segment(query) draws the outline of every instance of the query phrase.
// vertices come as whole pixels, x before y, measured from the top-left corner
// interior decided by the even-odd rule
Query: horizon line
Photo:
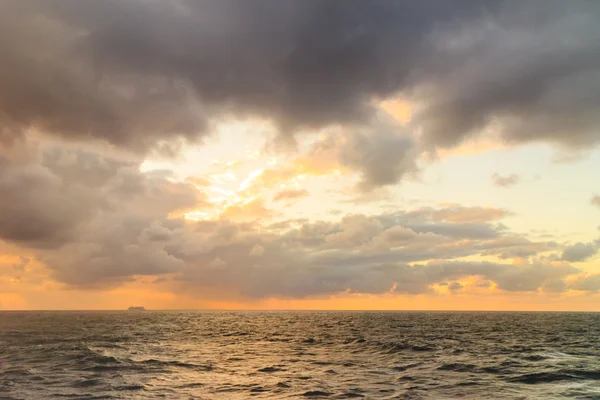
[[[600,313],[600,310],[590,311],[592,310],[538,310],[534,309],[520,310],[498,309],[491,310],[479,309],[145,309],[134,313],[153,312],[503,312],[526,313],[532,312],[549,313]],[[131,312],[127,309],[0,309],[0,312],[114,312]]]

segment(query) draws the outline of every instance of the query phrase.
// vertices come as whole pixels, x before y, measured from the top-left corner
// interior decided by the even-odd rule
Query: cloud
[[[301,176],[310,176],[317,177],[342,172],[355,172],[360,180],[358,189],[362,192],[370,192],[378,188],[397,183],[405,176],[417,174],[418,169],[416,163],[417,154],[415,143],[406,130],[389,116],[377,112],[361,126],[342,127],[338,126],[325,130],[321,138],[313,143],[305,153],[282,165],[264,169],[248,182],[247,192],[257,188],[274,187],[282,183],[293,181]]]
[[[496,173],[495,172],[492,176],[492,182],[497,186],[505,188],[508,187],[512,186],[520,182],[521,179],[518,175],[514,174],[503,176]]]
[[[429,269],[437,271],[439,275],[444,276],[448,279],[456,279],[467,276],[479,276],[487,280],[494,281],[500,289],[507,291],[535,291],[541,288],[546,284],[555,280],[568,277],[581,271],[567,264],[536,263],[524,265],[514,265],[480,262],[469,262],[453,261],[451,262],[434,262],[427,265]]]
[[[338,151],[338,158],[341,164],[359,172],[361,181],[358,186],[363,190],[368,191],[378,187],[394,184],[398,182],[406,175],[417,172],[415,143],[401,126],[391,121],[387,118],[380,117],[372,122],[368,129],[342,134]]]
[[[76,228],[94,214],[96,209],[103,205],[103,200],[97,196],[91,195],[84,189],[76,185],[69,185],[47,168],[39,164],[14,164],[0,156],[0,238],[17,242],[27,243],[33,246],[57,246],[71,238]]]
[[[227,263],[220,258],[218,257],[217,256],[214,260],[209,263],[209,266],[213,268],[219,268],[227,266]]]
[[[490,283],[490,289],[517,292],[584,290],[595,287],[594,277],[577,278],[580,271],[569,263],[590,259],[598,245],[579,243],[569,247],[552,241],[536,241],[511,231],[502,221],[513,215],[506,209],[449,204],[385,213],[342,215],[338,220],[282,220],[283,216],[267,207],[257,188],[275,191],[274,201],[303,197],[305,191],[280,190],[282,183],[295,188],[299,177],[352,173],[362,198],[376,198],[398,182],[417,174],[421,153],[456,146],[468,139],[490,135],[510,145],[536,141],[550,142],[573,151],[599,144],[600,30],[597,23],[600,6],[594,2],[565,2],[550,0],[534,4],[517,1],[467,0],[400,2],[339,0],[225,1],[212,2],[140,0],[91,2],[6,0],[0,4],[0,45],[3,49],[0,82],[0,239],[45,266],[54,280],[74,288],[103,289],[116,287],[144,276],[167,277],[174,290],[225,289],[221,293],[255,298],[320,296],[345,291],[371,293],[427,293],[435,285],[474,276]],[[200,143],[222,120],[260,118],[272,123],[280,138],[291,142],[301,134],[319,132],[319,139],[284,164],[265,168],[248,180],[238,199],[217,206],[203,193],[215,182],[204,178],[181,179],[169,171],[141,171],[143,158],[156,152],[174,155],[186,142]],[[400,98],[411,116],[390,115],[378,105]],[[520,177],[493,175],[492,180],[501,187],[516,183]],[[182,217],[190,212],[211,216],[211,221],[190,221]],[[16,270],[30,268],[22,259]],[[465,261],[482,258],[495,262]],[[591,204],[600,205],[596,195]]]
[[[571,262],[582,262],[588,260],[594,256],[598,251],[598,244],[594,243],[584,243],[578,242],[573,245],[566,247],[563,252],[561,258],[563,260]]]
[[[592,275],[589,275],[581,277],[571,283],[570,288],[577,290],[583,291],[596,292],[600,290],[600,274],[596,274]]]
[[[263,255],[265,251],[264,247],[260,245],[254,245],[251,249],[249,253],[249,256],[254,257],[259,257]]]
[[[600,12],[599,4],[586,2],[568,5],[559,1],[551,1],[543,3],[541,15],[534,11],[540,4],[517,2],[504,2],[499,12],[447,31],[441,30],[431,38],[434,48],[431,64],[413,101],[420,103],[412,120],[423,130],[425,142],[434,147],[452,147],[467,138],[488,131],[495,131],[508,143],[521,143],[535,141],[545,141],[573,148],[596,144],[600,139],[597,128],[600,121],[594,110],[597,106],[593,93],[597,92],[600,81],[597,68],[600,32],[595,21]]]
[[[455,204],[373,215],[347,215],[336,221],[313,221],[297,219],[267,225],[257,223],[265,206],[258,200],[249,205],[225,212],[220,219],[195,222],[179,218],[177,210],[210,208],[195,185],[174,180],[167,171],[141,173],[131,164],[118,162],[110,158],[98,158],[66,150],[58,157],[55,149],[51,151],[41,149],[39,155],[22,164],[5,160],[3,182],[19,182],[44,191],[43,195],[17,198],[16,203],[30,202],[25,209],[16,208],[13,197],[1,197],[11,211],[11,218],[36,225],[46,220],[29,210],[37,197],[47,200],[55,193],[56,209],[73,207],[72,198],[77,194],[88,200],[76,202],[82,211],[73,222],[64,227],[64,234],[57,238],[56,231],[64,221],[32,238],[24,238],[3,227],[0,233],[3,239],[29,249],[37,260],[48,268],[52,278],[71,287],[89,289],[113,288],[144,276],[158,277],[169,276],[169,282],[163,282],[175,292],[213,293],[217,296],[239,296],[245,298],[322,296],[347,291],[359,293],[386,293],[393,288],[398,293],[429,293],[435,284],[473,276],[495,283],[501,291],[536,291],[548,285],[558,289],[556,282],[580,272],[565,262],[551,263],[534,259],[536,255],[553,247],[549,242],[532,242],[513,233],[497,221],[510,215],[507,210],[481,207],[465,207]],[[459,261],[464,257],[488,254],[521,256],[525,248],[531,260],[520,265]],[[23,168],[27,171],[36,171],[32,178],[11,180]],[[76,171],[96,177],[86,181]],[[37,174],[52,184],[41,184]]]
[[[495,282],[500,290],[512,292],[535,292],[550,284],[556,286],[555,282],[581,272],[568,265],[553,265],[540,263],[518,266],[507,264],[463,262],[437,262],[413,266],[402,264],[369,264],[325,265],[312,258],[286,266],[277,263],[278,257],[263,260],[260,266],[247,267],[238,264],[231,256],[227,262],[230,270],[217,272],[188,269],[180,279],[180,284],[189,290],[199,285],[206,287],[223,285],[244,296],[255,298],[273,297],[296,298],[344,292],[380,294],[391,290],[397,293],[410,294],[428,293],[432,291],[432,285],[452,280],[475,276]],[[451,291],[459,291],[463,286],[456,282],[450,285]]]
[[[340,246],[342,247],[359,245],[381,232],[383,228],[382,222],[375,218],[370,218],[363,215],[351,215],[342,218],[339,228],[328,234],[324,237],[325,241],[336,246]]]
[[[384,231],[380,234],[381,239],[386,242],[391,244],[401,242],[407,241],[413,239],[419,235],[411,229],[404,227],[396,225],[389,228]]]
[[[464,287],[461,283],[457,282],[454,282],[448,285],[449,290],[454,291],[459,291]]]
[[[528,241],[487,222],[480,222],[496,232],[493,238],[482,229],[480,235],[474,235],[474,231],[461,229],[462,222],[433,221],[431,209],[388,215],[356,215],[343,217],[339,222],[313,222],[296,220],[259,231],[254,228],[228,236],[228,240],[204,238],[214,244],[195,254],[187,253],[180,248],[170,248],[170,253],[186,262],[186,266],[176,279],[180,290],[194,292],[199,285],[204,290],[226,290],[239,296],[253,298],[276,297],[293,298],[333,294],[346,291],[361,293],[388,293],[393,286],[398,293],[414,294],[431,292],[433,285],[466,277],[476,277],[494,283],[499,290],[517,292],[534,292],[540,290],[559,290],[558,282],[581,272],[566,262],[551,262],[533,258],[518,264],[460,261],[460,258],[489,252],[502,253],[519,246],[539,246],[532,256],[552,246]],[[258,265],[249,261],[248,256],[256,247],[259,240],[265,250]],[[217,257],[227,264],[227,268],[216,271],[206,267]],[[214,222],[206,232],[220,231],[223,222]],[[438,232],[438,224],[446,227],[451,236]],[[411,225],[424,229],[419,234]]]
[[[180,288],[172,290],[227,289],[224,293],[246,297],[303,297],[347,291],[373,293],[387,292],[395,285],[400,293],[426,293],[435,282],[458,279],[464,275],[477,274],[495,282],[504,290],[530,290],[536,281],[540,285],[553,270],[542,271],[531,286],[513,288],[498,270],[517,268],[509,265],[500,267],[484,264],[463,271],[455,265],[438,271],[440,264],[408,265],[429,260],[447,261],[478,254],[503,254],[517,248],[528,248],[531,256],[549,248],[546,244],[514,239],[505,227],[495,222],[511,214],[501,209],[448,205],[436,208],[424,208],[377,215],[348,215],[336,221],[289,220],[270,225],[257,224],[259,216],[250,210],[265,208],[260,201],[235,210],[237,214],[226,211],[219,220],[193,222],[179,219],[173,211],[209,207],[196,187],[185,182],[174,182],[168,172],[136,172],[132,165],[86,157],[67,152],[58,158],[46,158],[47,151],[41,149],[42,164],[26,163],[27,168],[40,168],[69,190],[80,190],[91,201],[78,203],[85,212],[58,242],[54,235],[37,237],[31,242],[3,233],[3,238],[31,249],[36,259],[47,266],[53,278],[72,287],[91,289],[113,288],[143,276],[171,276],[168,284]],[[24,210],[11,216],[32,223],[39,222]],[[85,173],[98,178],[87,181],[75,173],[85,169]],[[69,197],[59,197],[59,206],[71,205]],[[251,262],[252,257],[261,257],[258,266]],[[8,164],[11,171],[22,167],[15,164]]]
[[[30,261],[31,261],[29,257],[20,256],[19,258],[19,262],[12,265],[14,271],[18,273],[22,273],[26,271],[25,270]]]
[[[282,136],[329,126],[361,127],[376,114],[374,102],[403,97],[415,107],[410,129],[422,131],[426,146],[447,147],[459,143],[464,138],[496,126],[506,141],[521,142],[545,140],[573,147],[598,143],[597,99],[599,34],[596,23],[599,7],[593,2],[564,3],[556,0],[535,4],[512,1],[426,1],[403,3],[344,1],[281,1],[276,5],[260,0],[253,0],[242,5],[234,1],[199,3],[192,1],[105,1],[95,4],[60,1],[2,2],[1,36],[4,53],[0,76],[2,139],[9,142],[30,129],[76,140],[96,139],[142,153],[156,147],[171,153],[182,142],[198,140],[209,131],[211,121],[227,115],[243,118],[249,115],[273,120]],[[369,153],[404,154],[407,142],[387,139],[392,150],[356,136],[354,146],[366,145]],[[400,172],[376,167],[363,170],[366,184],[392,182]],[[349,154],[348,162],[362,164],[368,156]]]
[[[126,282],[134,281],[134,276],[143,275],[153,276],[173,273],[182,269],[184,265],[183,261],[168,254],[161,245],[143,244],[132,237],[137,230],[132,229],[128,233],[123,232],[130,227],[123,225],[109,225],[104,228],[110,232],[101,232],[97,237],[87,236],[87,241],[71,242],[55,252],[44,252],[38,253],[37,257],[52,269],[54,278],[73,287],[88,289],[104,289],[117,287]],[[103,236],[110,233],[119,234],[121,238],[111,240]]]
[[[415,213],[422,214],[429,213],[433,220],[442,221],[466,223],[470,223],[485,222],[502,219],[513,214],[506,210],[492,207],[466,207],[458,205],[451,205],[438,209],[424,208],[416,210]]]
[[[164,227],[157,222],[154,222],[151,226],[143,231],[143,235],[150,241],[168,241],[172,236],[172,231]]]
[[[291,200],[298,199],[300,198],[309,196],[311,194],[305,189],[285,189],[276,193],[273,199],[274,201]]]
[[[167,171],[140,173],[138,163],[53,144],[31,146],[26,157],[9,159],[0,155],[0,239],[26,249],[50,269],[53,278],[73,286],[95,288],[114,287],[131,280],[133,276],[171,273],[181,269],[183,262],[166,253],[164,247],[184,222],[170,215],[192,208],[206,205],[203,194],[190,184],[174,181]]]
[[[317,1],[283,1],[276,5],[257,0],[244,4],[228,1],[201,4],[191,1],[108,1],[92,5],[63,0],[51,5],[40,0],[25,4],[12,1],[2,4],[2,35],[5,52],[0,90],[11,101],[2,101],[3,135],[11,136],[32,128],[70,138],[95,138],[143,152],[165,139],[195,140],[205,133],[207,118],[229,112],[238,115],[254,114],[274,120],[284,133],[338,123],[357,123],[372,112],[371,99],[390,95],[401,87],[408,74],[419,47],[435,24],[456,16],[468,17],[474,13],[465,5],[444,6],[432,9],[427,6],[350,3],[335,1],[325,5]]]
[[[273,218],[277,213],[277,211],[270,209],[266,207],[263,200],[259,198],[255,198],[245,202],[237,204],[234,204],[225,208],[221,214],[221,218],[228,219],[235,221],[252,221],[260,219],[264,220]]]

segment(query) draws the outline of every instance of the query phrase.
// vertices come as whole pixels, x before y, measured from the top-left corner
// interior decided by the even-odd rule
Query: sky
[[[600,2],[580,0],[425,0],[421,1],[295,0],[110,0],[91,2],[72,0],[7,0],[0,2],[0,305],[0,309],[124,309],[132,305],[155,309],[600,310],[600,25]]]

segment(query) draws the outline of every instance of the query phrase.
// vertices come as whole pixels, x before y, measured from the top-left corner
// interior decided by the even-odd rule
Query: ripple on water
[[[264,312],[149,312],[139,316],[128,313],[59,313],[9,313],[1,315],[0,344],[0,398],[38,399],[55,398],[95,398],[147,399],[168,398],[223,399],[354,398],[382,399],[493,398],[600,398],[600,315],[568,313],[454,313]]]

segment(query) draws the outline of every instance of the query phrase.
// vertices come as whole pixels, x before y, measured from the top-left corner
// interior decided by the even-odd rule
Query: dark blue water
[[[283,398],[449,399],[558,399],[567,398],[600,399],[600,314],[579,313],[323,312],[137,312],[0,312],[0,399],[35,399],[58,398],[87,399],[208,399]]]

